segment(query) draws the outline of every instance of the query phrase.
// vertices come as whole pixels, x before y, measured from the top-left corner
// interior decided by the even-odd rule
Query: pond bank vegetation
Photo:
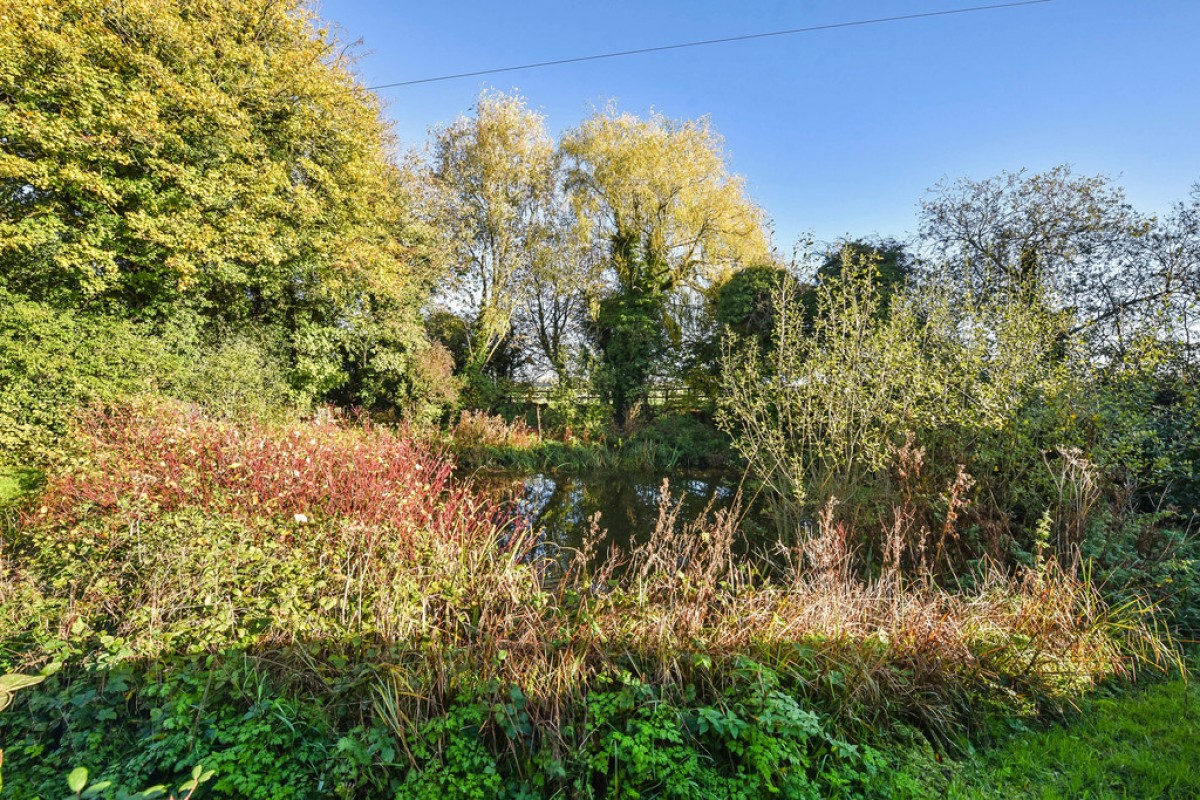
[[[1170,638],[1140,603],[1112,609],[1089,582],[1051,557],[1016,571],[981,564],[971,588],[943,589],[929,572],[905,567],[923,540],[903,541],[899,524],[889,530],[891,559],[874,578],[857,578],[848,528],[826,512],[815,535],[780,556],[788,566],[769,580],[732,554],[736,517],[727,513],[678,527],[668,494],[651,540],[598,562],[586,552],[534,556],[535,534],[452,478],[452,461],[408,435],[348,422],[234,423],[167,401],[145,401],[128,408],[91,412],[77,429],[77,451],[34,503],[22,506],[5,534],[4,624],[10,648],[23,641],[22,672],[53,661],[64,664],[23,707],[3,718],[10,786],[32,792],[65,760],[85,758],[99,777],[130,786],[157,781],[163,764],[194,762],[215,770],[214,790],[275,797],[382,792],[502,795],[532,784],[547,792],[604,793],[615,785],[680,797],[698,786],[711,793],[862,792],[878,781],[888,731],[911,728],[948,747],[960,744],[990,715],[1029,717],[1065,706],[1108,678],[1172,662]]]

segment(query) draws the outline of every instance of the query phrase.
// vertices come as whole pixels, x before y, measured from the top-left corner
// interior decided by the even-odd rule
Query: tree
[[[922,204],[921,236],[940,260],[959,269],[968,286],[989,292],[998,288],[1016,288],[1027,291],[1045,290],[1067,306],[1083,290],[1139,222],[1120,189],[1112,186],[1103,176],[1076,176],[1069,167],[1061,166],[1045,173],[1030,174],[1022,170],[979,181],[964,179],[938,186]]]
[[[917,261],[903,244],[893,239],[882,239],[875,241],[864,239],[842,241],[825,253],[815,275],[819,283],[840,280],[843,276],[843,268],[847,255],[858,262],[869,265],[875,272],[872,280],[880,295],[880,313],[887,314],[892,296],[902,291],[917,272]]]
[[[544,371],[550,371],[563,386],[572,381],[577,373],[576,355],[584,335],[584,326],[590,298],[596,295],[601,279],[602,255],[582,234],[559,195],[555,201],[555,212],[547,233],[536,252],[530,268],[524,306],[518,313],[518,327],[525,341],[532,344],[535,364]]]
[[[298,0],[228,0],[224,2],[25,0],[0,6],[0,283],[32,300],[149,321],[197,320],[212,332],[251,324],[270,330],[287,356],[293,383],[313,396],[353,390],[349,370],[393,374],[385,383],[416,389],[404,365],[426,348],[416,311],[429,280],[420,256],[424,235],[410,220],[401,174],[391,159],[392,139],[375,98],[352,77],[348,53]]]
[[[1040,297],[1057,309],[1068,310],[1074,317],[1073,333],[1085,333],[1093,346],[1110,358],[1122,358],[1141,337],[1182,342],[1194,337],[1195,310],[1200,304],[1200,239],[1196,193],[1189,204],[1180,202],[1164,219],[1139,213],[1127,202],[1123,190],[1102,176],[1078,176],[1064,165],[1045,173],[1014,172],[979,181],[965,179],[940,186],[922,204],[921,235],[932,256],[954,274],[965,288],[984,293],[1017,289],[1028,298]]]
[[[1200,364],[1200,182],[1193,186],[1188,200],[1176,203],[1164,217],[1150,219],[1145,235],[1136,238],[1130,255],[1120,273],[1113,276],[1104,286],[1107,302],[1099,308],[1091,325],[1107,331],[1122,354],[1139,334],[1149,331],[1157,341],[1168,343],[1192,368]]]
[[[624,423],[631,405],[646,398],[649,379],[677,328],[668,314],[668,297],[685,286],[701,287],[728,269],[765,258],[768,248],[761,211],[745,197],[744,181],[728,172],[722,142],[706,120],[676,122],[655,114],[646,120],[610,109],[594,115],[565,137],[560,147],[569,162],[567,184],[574,210],[593,240],[603,242],[607,250],[608,293],[598,301],[590,332],[601,355],[600,387],[613,406],[618,423]]]
[[[479,96],[474,117],[464,117],[434,131],[432,178],[434,189],[434,218],[452,261],[454,281],[447,291],[451,303],[461,308],[471,320],[466,369],[480,371],[493,359],[510,336],[516,312],[527,299],[535,259],[541,255],[543,243],[549,236],[556,177],[556,161],[553,142],[546,133],[542,116],[528,109],[522,97],[486,92]]]

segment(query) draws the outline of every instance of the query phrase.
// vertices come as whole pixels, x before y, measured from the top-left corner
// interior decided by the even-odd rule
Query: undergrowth
[[[1110,610],[1089,583],[1050,555],[1016,571],[983,564],[969,589],[941,586],[930,573],[909,570],[911,531],[897,539],[880,573],[866,579],[855,567],[845,525],[824,514],[815,536],[775,554],[771,569],[734,556],[737,514],[721,512],[684,525],[665,490],[656,534],[626,554],[564,551],[518,523],[516,516],[452,477],[453,462],[407,433],[326,419],[302,423],[233,423],[177,404],[149,401],[87,414],[76,427],[75,453],[3,529],[0,593],[0,669],[32,673],[50,663],[62,666],[0,717],[10,797],[60,794],[63,773],[81,764],[116,788],[168,782],[200,764],[215,771],[210,797],[859,797],[893,781],[877,748],[892,731],[913,731],[942,747],[960,747],[989,714],[1023,718],[1068,705],[1099,682],[1170,653],[1138,604]]]

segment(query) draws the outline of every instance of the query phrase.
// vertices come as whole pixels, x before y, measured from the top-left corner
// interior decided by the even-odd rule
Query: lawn
[[[1018,732],[997,745],[961,762],[907,767],[906,774],[922,785],[921,796],[974,800],[1033,798],[1040,800],[1101,800],[1111,798],[1200,798],[1200,688],[1194,679],[1176,679],[1135,690],[1100,694],[1088,700],[1067,722],[1044,729]]]

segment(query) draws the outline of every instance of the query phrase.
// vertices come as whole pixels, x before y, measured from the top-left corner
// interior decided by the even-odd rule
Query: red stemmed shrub
[[[453,480],[453,459],[430,444],[401,431],[340,421],[331,414],[300,423],[284,424],[256,421],[232,422],[214,419],[183,404],[157,400],[114,408],[91,408],[82,413],[76,429],[87,460],[51,478],[40,506],[28,512],[43,517],[66,519],[85,513],[122,509],[142,520],[188,506],[247,518],[280,516],[298,522],[333,516],[364,526],[437,531],[495,530],[506,510],[480,501],[467,483]]]

